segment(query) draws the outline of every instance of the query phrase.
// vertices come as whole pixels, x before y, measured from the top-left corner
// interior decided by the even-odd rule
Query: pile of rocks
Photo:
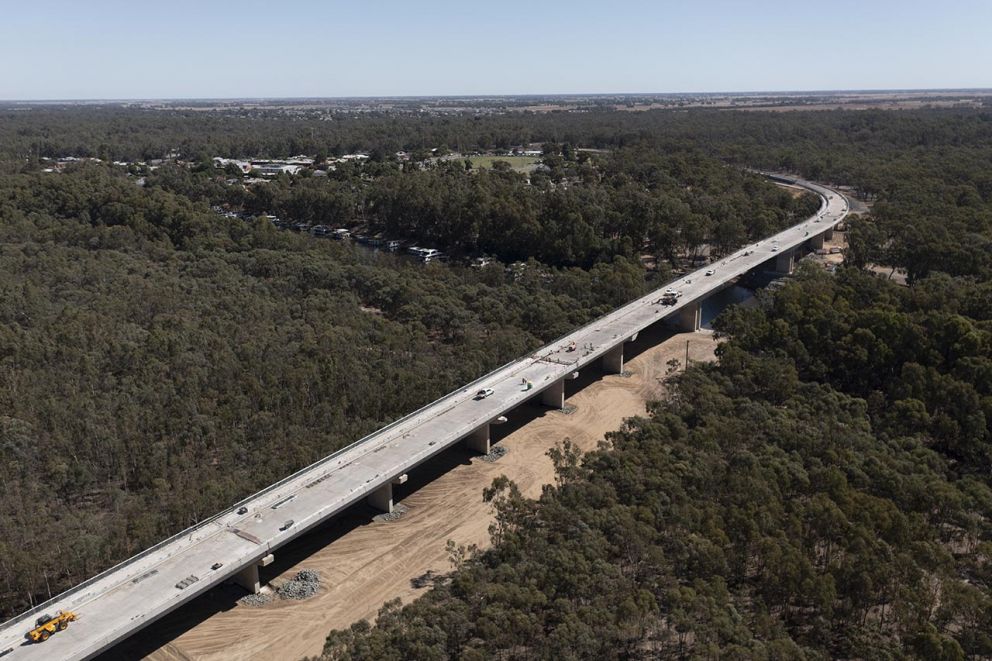
[[[392,512],[384,513],[372,517],[376,521],[393,521],[398,519],[409,510],[406,506],[400,503],[394,504]]]
[[[499,445],[491,446],[490,452],[480,458],[484,461],[492,463],[496,461],[500,458],[507,454],[508,450],[506,447]]]
[[[272,599],[271,595],[266,593],[258,593],[256,594],[249,594],[238,599],[238,603],[245,606],[256,607],[260,607],[269,603]]]
[[[277,592],[280,598],[285,599],[301,600],[310,598],[316,594],[319,588],[320,582],[320,578],[317,570],[307,569],[303,569],[297,573],[293,580],[288,581],[278,587]]]

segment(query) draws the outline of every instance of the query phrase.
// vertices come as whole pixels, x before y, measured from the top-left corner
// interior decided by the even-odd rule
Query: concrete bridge
[[[790,179],[785,181],[817,193],[823,202],[815,216],[666,285],[682,293],[674,305],[661,304],[661,289],[644,296],[522,358],[504,366],[265,489],[239,503],[71,589],[49,601],[0,625],[0,654],[13,647],[4,660],[89,659],[222,582],[232,580],[252,591],[260,589],[258,567],[269,564],[280,547],[362,500],[383,511],[393,510],[393,485],[404,483],[410,470],[458,443],[484,454],[490,450],[490,425],[499,423],[509,411],[535,397],[554,409],[565,406],[565,381],[577,377],[580,370],[593,368],[616,374],[624,370],[624,344],[655,323],[665,323],[684,331],[699,330],[702,301],[750,270],[771,268],[782,273],[791,273],[798,251],[821,247],[849,210],[843,195],[819,185]],[[52,613],[60,609],[75,611],[81,619],[43,644],[25,644],[24,635],[40,612]],[[476,400],[476,391],[491,387],[493,395]]]

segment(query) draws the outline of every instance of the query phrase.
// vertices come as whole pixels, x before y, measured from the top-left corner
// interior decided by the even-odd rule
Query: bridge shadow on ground
[[[407,473],[408,479],[405,484],[393,486],[394,503],[400,503],[404,500],[457,467],[470,464],[472,459],[479,455],[469,450],[461,444],[456,445],[437,454]]]
[[[215,614],[234,608],[237,599],[245,595],[245,589],[232,585],[222,585],[212,589],[147,627],[143,629],[96,657],[96,661],[130,661],[144,658]]]
[[[644,330],[639,333],[637,340],[624,344],[624,354],[625,364],[638,357],[642,354],[674,336],[679,332],[663,322],[659,321],[652,324]]]

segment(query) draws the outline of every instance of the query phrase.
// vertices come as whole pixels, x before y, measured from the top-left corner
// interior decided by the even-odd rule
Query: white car
[[[714,269],[710,269],[705,272],[706,277],[707,276],[711,276],[714,275],[715,271]]]
[[[494,390],[491,388],[485,388],[478,391],[475,396],[475,400],[481,400],[486,398],[494,394]]]
[[[778,251],[778,246],[774,245],[771,247],[771,251],[774,252]]]

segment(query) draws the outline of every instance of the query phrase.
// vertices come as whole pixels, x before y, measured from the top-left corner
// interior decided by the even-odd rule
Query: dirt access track
[[[410,473],[409,482],[396,490],[397,501],[409,510],[396,521],[376,521],[372,511],[356,507],[276,552],[276,562],[262,570],[262,580],[278,585],[303,568],[316,569],[321,575],[322,587],[316,596],[306,601],[275,600],[262,608],[236,605],[244,590],[230,586],[215,589],[99,657],[103,661],[144,657],[156,661],[194,660],[198,661],[296,659],[320,654],[328,631],[347,627],[359,619],[373,619],[384,602],[399,597],[407,604],[427,589],[414,589],[410,580],[428,571],[449,572],[446,543],[487,545],[491,511],[482,498],[482,490],[502,473],[516,482],[526,496],[539,497],[543,485],[553,482],[553,470],[546,451],[567,437],[584,450],[594,449],[607,432],[621,428],[624,418],[646,413],[646,403],[663,395],[662,381],[674,358],[684,364],[687,347],[691,361],[712,361],[717,343],[710,332],[671,334],[661,329],[650,329],[625,347],[627,375],[604,375],[591,368],[566,385],[567,403],[576,409],[569,414],[529,404],[514,410],[505,424],[493,427],[493,442],[507,448],[507,454],[491,464],[465,450],[452,449]]]

